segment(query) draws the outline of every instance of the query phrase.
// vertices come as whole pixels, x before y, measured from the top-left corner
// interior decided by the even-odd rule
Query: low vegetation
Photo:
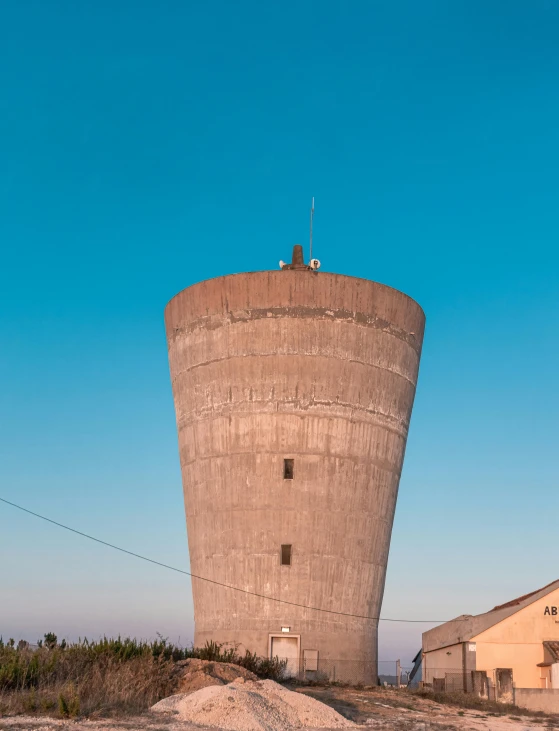
[[[103,639],[96,641],[81,639],[75,643],[58,642],[56,635],[48,632],[36,647],[32,647],[26,642],[3,641],[0,637],[0,715],[19,713],[46,713],[63,717],[97,716],[140,713],[161,699],[175,692],[177,677],[177,662],[191,658],[232,663],[243,666],[262,678],[281,679],[285,668],[284,661],[262,658],[248,652],[244,655],[239,654],[236,647],[229,647],[211,642],[200,648],[187,649],[175,646],[162,637],[152,643],[129,638]]]

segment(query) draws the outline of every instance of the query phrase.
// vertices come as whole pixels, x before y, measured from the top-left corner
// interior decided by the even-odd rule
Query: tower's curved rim
[[[165,306],[165,312],[174,300],[188,290],[203,284],[214,281],[236,277],[268,273],[273,273],[285,276],[293,275],[300,276],[316,276],[321,277],[326,276],[343,278],[373,284],[396,293],[408,299],[418,307],[425,321],[426,315],[422,307],[415,299],[398,289],[377,281],[366,278],[332,272],[300,270],[274,270],[258,270],[246,272],[239,272],[211,277],[199,281],[187,286],[178,292],[169,300]]]

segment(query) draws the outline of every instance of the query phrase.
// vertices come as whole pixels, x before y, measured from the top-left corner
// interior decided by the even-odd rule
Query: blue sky
[[[177,291],[201,279],[239,271],[275,268],[297,242],[306,242],[310,196],[316,197],[315,252],[326,270],[375,279],[407,292],[428,314],[425,347],[392,540],[383,616],[437,620],[482,611],[558,578],[557,515],[558,322],[559,50],[556,42],[559,6],[552,2],[281,2],[41,2],[6,0],[0,12],[0,496],[151,557],[187,569],[188,559],[174,418],[163,323],[163,306]],[[0,505],[1,634],[32,639],[51,629],[68,637],[120,633],[190,640],[193,631],[190,589],[187,578],[135,561]],[[382,625],[380,659],[409,659],[420,645],[421,625]]]

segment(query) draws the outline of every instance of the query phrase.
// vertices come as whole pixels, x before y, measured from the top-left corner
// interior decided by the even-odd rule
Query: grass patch
[[[237,664],[255,673],[258,677],[281,680],[285,669],[285,662],[263,658],[251,653],[239,655],[236,648],[211,642],[200,648],[180,648],[161,638],[150,643],[130,638],[103,639],[91,642],[86,639],[70,644],[59,642],[54,634],[48,633],[37,648],[30,648],[27,643],[0,642],[0,716],[17,713],[54,715],[63,718],[86,716],[126,715],[141,713],[159,700],[175,692],[178,677],[176,662],[191,658]]]

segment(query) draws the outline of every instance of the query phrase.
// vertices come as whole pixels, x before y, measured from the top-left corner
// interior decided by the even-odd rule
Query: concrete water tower
[[[285,604],[233,591],[215,584],[193,580],[195,645],[210,640],[235,643],[260,655],[288,657],[290,670],[322,671],[341,679],[376,682],[378,621],[347,616],[376,617],[380,615],[394,512],[418,373],[425,318],[418,304],[401,292],[372,281],[314,270],[303,263],[302,247],[295,247],[292,262],[277,270],[223,276],[187,287],[167,304],[165,318],[182,472],[192,574],[292,603]],[[338,614],[297,607],[318,607]]]

